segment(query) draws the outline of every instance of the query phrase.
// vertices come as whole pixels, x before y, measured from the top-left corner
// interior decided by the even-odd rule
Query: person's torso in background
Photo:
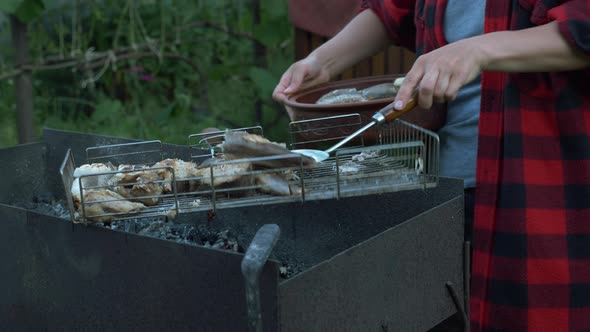
[[[448,102],[446,125],[438,131],[441,141],[441,167],[440,171],[442,176],[456,177],[465,179],[465,187],[474,187],[477,153],[477,142],[481,89],[481,76],[478,76],[475,80],[469,83],[460,90],[455,100]],[[485,0],[448,0],[444,21],[444,31],[446,42],[451,43],[463,39],[482,34],[484,30]]]

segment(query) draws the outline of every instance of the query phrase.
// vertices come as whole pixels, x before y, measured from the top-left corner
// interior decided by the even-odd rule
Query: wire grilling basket
[[[365,138],[361,136],[335,152],[328,160],[312,165],[306,164],[300,155],[294,153],[229,160],[224,160],[219,143],[223,142],[226,131],[195,134],[187,137],[191,160],[165,159],[162,143],[158,140],[86,148],[86,164],[77,167],[72,151],[68,150],[60,170],[72,221],[76,223],[113,221],[132,218],[152,218],[172,219],[180,214],[201,211],[214,211],[225,208],[340,198],[433,187],[438,184],[439,164],[439,139],[435,133],[399,119],[377,129],[377,141],[371,145],[365,145]],[[290,126],[291,149],[330,146],[361,127],[362,123],[359,114],[292,122]],[[228,130],[263,136],[263,128],[258,126]]]

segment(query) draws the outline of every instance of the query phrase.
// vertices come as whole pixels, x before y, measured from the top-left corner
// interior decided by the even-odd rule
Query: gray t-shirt
[[[477,152],[477,140],[481,93],[481,76],[462,88],[459,92],[456,99],[448,103],[446,124],[438,132],[441,142],[441,167],[440,171],[442,176],[464,178],[464,184],[466,188],[475,186],[475,176]],[[485,6],[486,0],[448,0],[444,21],[444,32],[446,40],[450,43],[470,37],[482,34],[484,29]]]

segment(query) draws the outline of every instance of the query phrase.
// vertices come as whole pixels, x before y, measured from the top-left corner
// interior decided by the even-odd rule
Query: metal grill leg
[[[465,241],[464,244],[464,305],[466,317],[465,327],[465,331],[468,332],[470,331],[470,288],[471,266],[471,245],[470,241]]]
[[[469,320],[460,299],[453,283],[449,281],[449,282],[446,283],[446,287],[449,292],[458,312],[460,313],[463,321],[465,331],[468,331],[469,327]]]
[[[249,331],[254,332],[262,332],[262,321],[260,297],[259,277],[266,262],[280,235],[280,229],[278,225],[274,224],[266,224],[259,229],[254,237],[247,250],[241,264],[241,269],[245,280],[247,305],[249,327]]]
[[[463,330],[466,332],[470,332],[470,286],[471,264],[471,245],[469,241],[465,241],[464,244],[464,265],[463,269],[464,277],[464,296],[462,304],[454,284],[449,281],[445,285],[449,293],[458,312],[461,316],[463,323]]]

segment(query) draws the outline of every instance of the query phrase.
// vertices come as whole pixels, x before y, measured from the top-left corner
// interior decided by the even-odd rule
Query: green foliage
[[[15,13],[17,9],[24,0],[6,0],[0,2],[0,11],[2,11],[11,14]]]
[[[22,22],[29,22],[38,17],[44,12],[45,6],[43,0],[2,0],[0,3],[0,10],[8,14],[12,14],[19,18]]]
[[[260,96],[266,96],[271,95],[278,80],[273,73],[268,70],[262,68],[252,67],[249,72],[249,76],[250,80],[255,84],[256,90]]]
[[[33,59],[91,55],[93,53],[142,45],[151,40],[156,42],[154,49],[141,52],[154,55],[118,62],[114,65],[96,68],[91,72],[67,69],[34,73],[34,102],[38,134],[43,127],[145,139],[159,139],[166,142],[185,144],[188,136],[207,127],[225,128],[262,125],[268,138],[279,141],[287,141],[288,118],[284,110],[270,99],[272,90],[293,58],[293,30],[288,20],[286,1],[261,0],[260,24],[254,25],[251,0],[95,0],[77,1],[55,0],[28,0],[10,1],[2,0],[0,10],[15,14],[25,2],[46,5],[42,15],[31,19],[29,26],[29,41]],[[0,146],[13,145],[16,140],[13,88],[11,81],[0,81]],[[0,38],[0,70],[6,73],[11,67],[9,29],[0,29]],[[266,59],[255,59],[254,39],[266,48]],[[175,58],[155,56],[158,51],[187,59],[190,63]],[[27,8],[29,15],[39,8],[33,6]],[[256,105],[261,105],[260,114],[256,110]]]

